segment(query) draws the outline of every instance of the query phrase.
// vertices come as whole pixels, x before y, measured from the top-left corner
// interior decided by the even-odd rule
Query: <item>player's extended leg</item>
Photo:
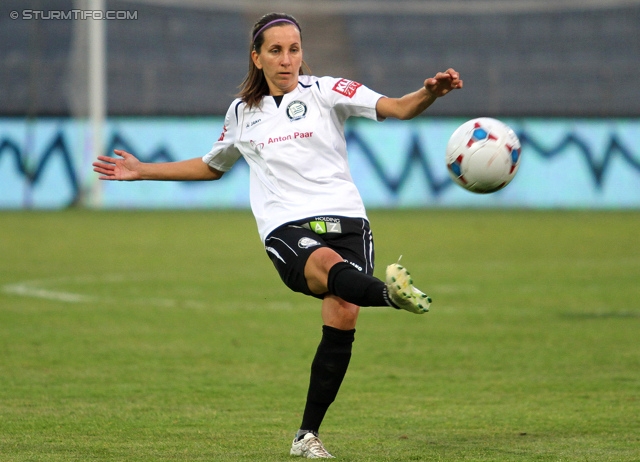
[[[318,437],[319,428],[329,407],[335,399],[345,375],[350,361],[359,307],[345,301],[334,295],[329,295],[324,298],[322,306],[323,331],[321,340],[312,363],[309,387],[301,426],[292,445],[291,454],[311,458],[332,458],[331,454],[326,450]]]
[[[312,252],[305,266],[305,276],[309,289],[316,294],[322,294],[328,292],[358,306],[391,306],[419,314],[428,312],[431,298],[413,286],[413,282],[407,270],[397,263],[388,266],[386,272],[386,283],[372,276],[360,271],[347,262],[338,254],[330,248],[324,247]]]

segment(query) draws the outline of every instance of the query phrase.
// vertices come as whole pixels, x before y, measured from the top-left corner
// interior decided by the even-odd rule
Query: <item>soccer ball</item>
[[[464,123],[454,131],[449,140],[446,149],[446,162],[449,173],[455,183],[472,192],[482,194],[492,193],[505,187],[514,177],[517,172],[520,161],[521,144],[518,138],[512,129],[501,121],[491,118],[483,117],[470,120]]]

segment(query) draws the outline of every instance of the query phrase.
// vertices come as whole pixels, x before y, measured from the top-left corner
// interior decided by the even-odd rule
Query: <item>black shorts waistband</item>
[[[334,233],[335,234],[352,231],[356,228],[361,230],[363,221],[368,225],[368,221],[363,218],[358,218],[338,216],[323,215],[319,216],[310,217],[285,224],[284,226],[293,227],[299,227],[308,229],[319,235]]]

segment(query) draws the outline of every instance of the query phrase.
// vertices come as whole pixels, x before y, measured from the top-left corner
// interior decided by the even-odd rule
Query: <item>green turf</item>
[[[183,212],[0,212],[0,461],[287,461],[291,438],[300,421],[311,359],[319,339],[321,323],[317,301],[288,291],[279,280],[259,241],[252,217],[246,212],[195,211]],[[340,394],[328,414],[320,434],[330,451],[345,461],[640,461],[640,212],[456,211],[373,211],[369,216],[376,236],[378,275],[401,254],[417,285],[434,298],[431,312],[423,316],[381,308],[362,309],[352,362]]]

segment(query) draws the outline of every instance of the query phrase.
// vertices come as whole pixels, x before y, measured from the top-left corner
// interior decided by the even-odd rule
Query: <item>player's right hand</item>
[[[98,179],[105,180],[132,181],[141,179],[140,168],[142,164],[134,155],[122,150],[114,150],[114,153],[122,158],[106,156],[98,156],[98,162],[93,163],[93,170],[101,175]]]

